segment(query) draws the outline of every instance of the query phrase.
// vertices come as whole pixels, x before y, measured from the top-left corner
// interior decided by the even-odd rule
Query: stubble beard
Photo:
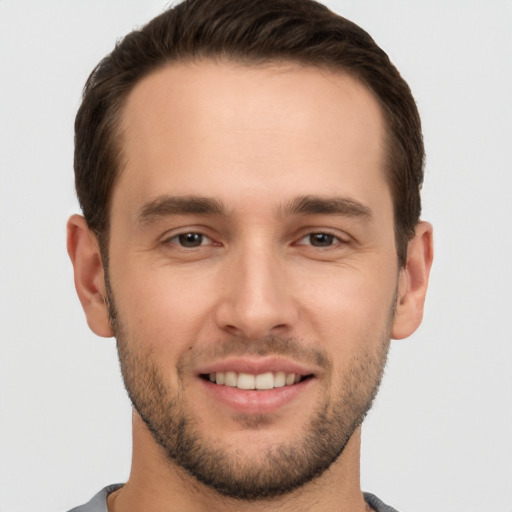
[[[241,500],[268,500],[294,491],[322,474],[338,459],[356,429],[361,425],[377,393],[383,374],[390,342],[390,328],[395,308],[394,302],[388,323],[375,350],[375,344],[361,344],[372,347],[373,352],[364,352],[354,356],[337,394],[325,393],[325,398],[317,407],[300,437],[269,446],[257,455],[245,456],[235,449],[208,437],[199,431],[196,420],[187,413],[187,403],[180,390],[170,388],[161,369],[149,351],[143,351],[144,344],[128,338],[116,310],[111,290],[108,290],[108,303],[112,325],[116,336],[120,363],[125,386],[133,406],[165,453],[170,464],[180,466],[196,479],[222,495]],[[252,340],[252,352],[245,339],[240,345],[250,352],[280,355],[282,347],[286,347],[286,354],[295,351],[301,353],[300,342],[292,338],[269,337],[261,340]],[[263,429],[270,418],[264,416],[238,416],[237,421],[248,430]],[[325,354],[318,352],[317,358],[324,358],[326,366],[330,364]],[[237,339],[230,339],[226,346],[233,346]]]

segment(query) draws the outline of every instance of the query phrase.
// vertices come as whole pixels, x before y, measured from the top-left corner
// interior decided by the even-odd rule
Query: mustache
[[[210,346],[209,350],[202,347],[200,353],[188,354],[188,363],[193,363],[198,359],[204,360],[206,359],[211,360],[224,359],[228,357],[239,356],[283,356],[290,357],[298,362],[311,363],[325,370],[331,368],[331,363],[329,358],[324,350],[318,347],[313,347],[294,337],[285,337],[271,335],[258,339],[248,338],[241,336],[233,336],[217,341]]]

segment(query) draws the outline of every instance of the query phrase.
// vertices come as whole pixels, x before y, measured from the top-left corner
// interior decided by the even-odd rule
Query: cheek
[[[394,286],[389,286],[379,292],[374,288],[355,282],[350,286],[350,281],[344,280],[342,284],[332,287],[329,295],[320,293],[311,299],[311,307],[316,309],[308,315],[315,323],[312,328],[314,339],[320,342],[333,360],[331,383],[335,384],[334,390],[347,386],[358,386],[373,385],[378,377],[378,369],[385,360],[389,344],[391,323],[394,306]],[[328,295],[331,300],[325,300]]]
[[[361,345],[370,345],[381,341],[383,335],[390,328],[390,317],[394,304],[397,280],[397,272],[391,273],[388,265],[386,274],[364,269],[344,268],[331,269],[329,279],[313,279],[307,286],[302,302],[304,309],[304,317],[309,318],[312,326],[326,342],[330,340],[335,346],[337,353],[352,353]]]
[[[133,266],[130,272],[125,273],[121,270],[112,284],[118,315],[129,340],[136,339],[138,343],[148,347],[158,348],[159,354],[180,352],[197,338],[205,325],[209,309],[208,288],[196,280],[189,280],[179,275],[173,275],[165,269],[154,269],[150,271],[146,268],[138,271]]]

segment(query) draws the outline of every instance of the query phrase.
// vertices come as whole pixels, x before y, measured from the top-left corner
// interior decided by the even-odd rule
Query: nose
[[[250,248],[240,251],[227,261],[223,274],[222,290],[216,311],[216,320],[218,327],[231,335],[242,336],[251,339],[258,339],[271,334],[276,335],[289,333],[296,323],[298,316],[298,312],[288,277],[289,273],[286,268],[286,263],[270,249],[262,247],[258,249]]]

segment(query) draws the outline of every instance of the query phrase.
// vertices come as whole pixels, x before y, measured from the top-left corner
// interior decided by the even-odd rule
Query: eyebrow
[[[138,216],[139,223],[145,224],[163,217],[177,215],[226,215],[226,210],[223,204],[219,201],[213,198],[194,196],[160,196],[155,199],[144,204],[140,210]]]
[[[336,215],[342,215],[350,217],[360,217],[369,219],[373,216],[370,208],[362,203],[353,199],[341,197],[328,197],[307,195],[298,197],[287,203],[283,206],[282,210],[284,214],[299,215],[319,215],[323,214]]]
[[[146,224],[166,216],[183,215],[212,215],[227,216],[227,210],[222,202],[214,198],[198,196],[172,196],[162,195],[144,204],[138,213],[138,219],[141,224]],[[371,208],[355,200],[341,197],[328,197],[307,195],[297,197],[286,203],[278,211],[285,215],[342,215],[350,217],[372,218]]]

